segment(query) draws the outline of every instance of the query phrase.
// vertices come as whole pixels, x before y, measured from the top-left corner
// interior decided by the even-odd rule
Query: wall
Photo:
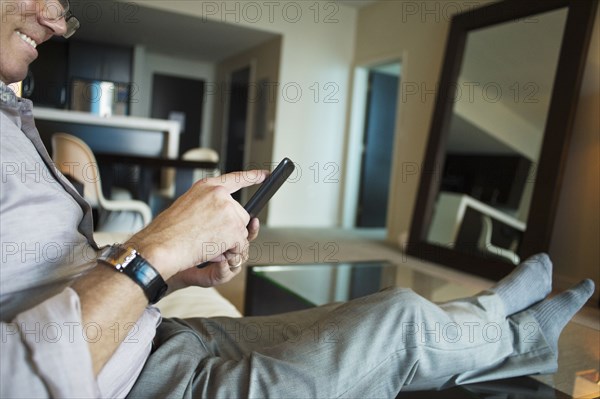
[[[281,63],[272,160],[277,161],[287,156],[296,162],[301,173],[293,184],[289,184],[271,200],[267,223],[271,226],[338,226],[340,217],[338,210],[341,193],[341,167],[344,151],[345,121],[348,105],[350,73],[353,55],[357,11],[353,8],[340,6],[330,1],[286,1],[270,2],[186,1],[182,2],[154,1],[143,5],[224,22],[238,23],[245,26],[277,33],[282,35]]]
[[[214,82],[216,68],[215,64],[168,56],[146,50],[143,46],[136,46],[134,50],[133,80],[136,93],[132,96],[133,101],[131,111],[133,116],[150,117],[151,111],[153,75],[156,73],[194,79],[204,80],[206,85]],[[214,97],[207,95],[205,89],[205,97],[202,123],[201,142],[204,147],[212,147],[211,138],[211,133],[213,117]]]
[[[582,88],[574,125],[553,234],[549,253],[554,262],[554,269],[558,279],[555,283],[556,287],[565,288],[584,278],[593,278],[596,286],[600,287],[600,145],[600,77],[600,8],[595,19],[594,28],[583,79]],[[596,294],[596,302],[598,297],[598,288]]]

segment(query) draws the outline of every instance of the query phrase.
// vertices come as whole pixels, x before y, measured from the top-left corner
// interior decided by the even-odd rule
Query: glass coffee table
[[[411,288],[420,295],[434,302],[440,302],[476,294],[480,290],[401,265],[397,265],[385,260],[356,262],[310,264],[268,265],[249,265],[247,270],[244,315],[249,316],[269,315],[305,309],[333,302],[342,302],[371,294],[388,287],[399,286]],[[537,398],[570,398],[571,396],[529,376],[454,387],[438,391],[428,391],[400,393],[396,398],[496,398],[500,397]]]
[[[266,315],[304,309],[329,303],[346,301],[376,292],[387,287],[398,286],[410,288],[420,295],[434,302],[441,302],[477,294],[481,289],[441,278],[408,266],[395,264],[385,260],[332,263],[273,265],[249,265],[247,270],[245,304],[244,312],[245,316]]]
[[[396,285],[397,266],[385,261],[370,261],[333,264],[258,265],[248,266],[244,315],[248,316],[267,315],[304,309],[334,302],[346,301],[376,292],[384,288]]]

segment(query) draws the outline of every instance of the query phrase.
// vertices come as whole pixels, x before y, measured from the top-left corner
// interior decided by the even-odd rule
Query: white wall
[[[157,73],[186,78],[204,80],[206,84],[212,84],[215,80],[216,66],[215,64],[174,57],[152,52],[141,46],[136,46],[134,51],[133,79],[135,92],[132,99],[131,115],[150,118],[151,110],[153,75]],[[203,105],[201,142],[204,147],[211,147],[211,137],[214,102],[214,96],[206,95],[206,91]]]
[[[584,278],[593,278],[596,286],[600,288],[600,252],[598,248],[600,240],[600,117],[598,112],[600,105],[600,9],[598,9],[583,78],[582,87],[575,119],[557,212],[549,253],[554,263],[554,273],[557,277],[556,288],[566,288]],[[600,294],[596,288],[595,298],[597,303]]]
[[[282,48],[273,158],[274,163],[287,156],[297,163],[300,172],[295,183],[286,185],[271,201],[267,223],[271,226],[336,226],[340,224],[340,213],[338,209],[342,190],[341,186],[346,116],[349,94],[349,84],[353,57],[357,10],[329,1],[299,1],[251,2],[260,8],[260,19],[254,10],[244,10],[244,2],[210,1],[186,1],[182,2],[154,1],[143,4],[151,7],[198,16],[224,22],[233,22],[237,20],[240,25],[269,31],[283,35]]]

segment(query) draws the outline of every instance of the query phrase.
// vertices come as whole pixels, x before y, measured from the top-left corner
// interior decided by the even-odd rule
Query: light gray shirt
[[[111,331],[103,331],[93,323],[82,324],[79,298],[76,292],[69,287],[73,279],[95,267],[98,248],[94,242],[90,207],[53,165],[35,127],[30,101],[17,98],[7,86],[0,82],[0,163],[1,167],[0,212],[0,334],[0,397],[122,397],[126,395],[137,378],[150,352],[152,342],[160,316],[156,309],[149,307],[103,369],[97,379],[94,375],[88,342],[97,338],[99,334],[116,334],[116,330],[131,327],[115,325],[111,327]]]

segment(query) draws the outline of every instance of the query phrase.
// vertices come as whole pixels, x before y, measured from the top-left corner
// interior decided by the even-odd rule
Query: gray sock
[[[569,290],[537,304],[533,306],[529,309],[537,321],[544,336],[557,354],[558,340],[561,332],[568,322],[586,302],[590,298],[594,291],[594,284],[592,280],[587,279],[582,281]]]
[[[542,300],[551,292],[552,282],[552,264],[547,254],[541,253],[528,258],[525,262],[521,263],[517,268],[491,288],[490,290],[500,296],[504,304],[507,316],[511,315],[525,309]]]

